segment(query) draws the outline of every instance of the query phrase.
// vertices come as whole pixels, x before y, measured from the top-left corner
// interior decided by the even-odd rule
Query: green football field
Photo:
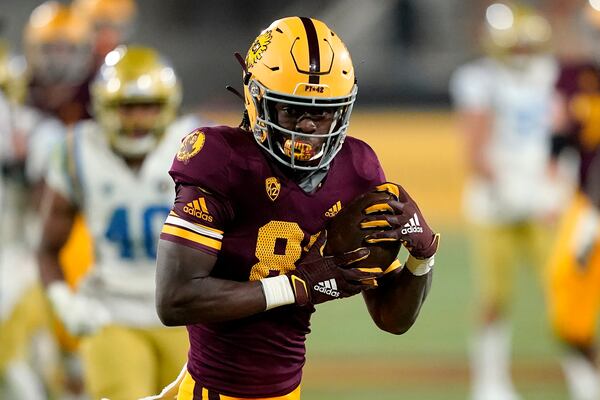
[[[452,231],[442,232],[442,245],[437,257],[433,286],[419,318],[411,330],[402,336],[395,336],[378,330],[370,319],[361,296],[320,305],[313,318],[312,331],[308,340],[308,358],[303,381],[303,400],[343,399],[354,400],[374,399],[441,400],[467,399],[469,394],[469,369],[468,358],[470,329],[473,325],[475,307],[468,261],[467,246],[462,235]],[[518,389],[524,399],[567,399],[566,389],[559,365],[560,348],[553,339],[547,325],[541,287],[531,270],[523,268],[517,282],[513,307],[513,376]]]

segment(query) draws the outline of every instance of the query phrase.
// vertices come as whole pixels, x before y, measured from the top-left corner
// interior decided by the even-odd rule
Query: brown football
[[[375,230],[373,229],[360,229],[360,222],[365,218],[364,209],[378,202],[383,202],[392,198],[391,195],[385,192],[368,192],[359,196],[346,206],[342,205],[342,209],[327,225],[327,242],[324,251],[326,255],[333,255],[340,254],[361,247],[366,247],[370,249],[370,253],[368,257],[353,265],[363,267],[379,267],[385,270],[396,258],[400,250],[401,242],[382,242],[374,244],[368,244],[363,239]]]

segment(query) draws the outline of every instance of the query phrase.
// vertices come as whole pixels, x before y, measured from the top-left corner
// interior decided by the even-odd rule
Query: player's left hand
[[[69,333],[75,336],[81,336],[94,334],[106,325],[110,323],[112,319],[109,311],[103,304],[96,300],[88,297],[80,293],[73,292],[64,281],[55,281],[49,285],[47,289],[48,297],[55,312]]]
[[[388,201],[371,205],[363,211],[367,215],[361,222],[361,229],[376,229],[377,231],[369,235],[365,239],[367,243],[375,243],[389,241],[400,241],[407,249],[412,256],[419,259],[431,258],[437,251],[439,236],[432,231],[415,202],[401,186],[393,183],[385,183],[376,187],[375,191],[388,193],[392,196]]]

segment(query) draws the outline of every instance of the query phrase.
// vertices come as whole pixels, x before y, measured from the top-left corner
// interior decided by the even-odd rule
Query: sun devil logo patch
[[[277,178],[275,177],[270,177],[265,180],[266,192],[267,194],[271,200],[271,201],[275,201],[280,193],[281,185]]]
[[[272,39],[272,34],[271,30],[267,30],[256,38],[256,39],[251,46],[247,54],[245,62],[248,68],[252,67],[256,62],[262,59],[263,54],[267,49]]]
[[[180,161],[186,162],[201,151],[205,141],[205,137],[204,133],[199,130],[195,130],[195,131],[189,134],[184,138],[182,142],[179,150],[176,157]]]

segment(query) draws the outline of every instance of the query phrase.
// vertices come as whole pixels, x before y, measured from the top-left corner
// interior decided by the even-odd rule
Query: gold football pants
[[[112,325],[104,328],[98,333],[92,336],[83,338],[80,344],[80,349],[84,365],[84,377],[86,390],[92,399],[129,400],[142,398],[150,393],[155,393],[177,377],[181,367],[187,359],[188,342],[187,331],[183,328],[170,328],[162,327],[142,329]]]
[[[471,240],[475,281],[474,283],[478,291],[478,296],[480,303],[487,307],[506,309],[511,298],[517,270],[523,264],[534,268],[541,280],[544,266],[552,234],[540,223],[536,221],[525,221],[518,223],[499,225],[477,225],[472,227]]]
[[[35,333],[44,329],[50,329],[49,311],[49,307],[40,284],[35,284],[25,291],[7,319],[0,322],[0,373],[3,373],[8,363],[12,361],[26,359],[29,349],[30,342]]]
[[[245,398],[231,397],[211,391],[203,387],[198,387],[198,385],[187,371],[186,371],[179,388],[178,394],[176,398],[178,400],[211,400],[215,399],[224,400],[248,400]],[[300,400],[301,387],[299,386],[291,392],[283,396],[264,398],[251,398],[254,400]]]

